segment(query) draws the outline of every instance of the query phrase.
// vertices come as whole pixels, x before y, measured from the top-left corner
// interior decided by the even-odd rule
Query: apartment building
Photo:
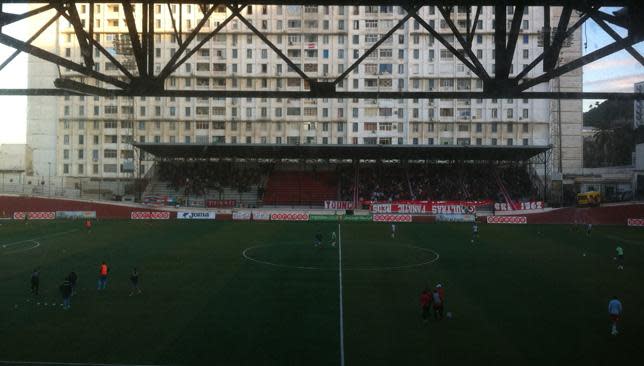
[[[46,135],[30,141],[35,144],[46,141],[49,154],[38,154],[34,148],[34,170],[46,168],[48,162],[54,165],[58,176],[79,177],[126,178],[146,173],[150,163],[138,165],[139,157],[130,142],[197,144],[316,144],[501,145],[522,146],[555,144],[553,122],[561,119],[566,132],[564,158],[566,172],[572,173],[581,168],[581,103],[520,99],[430,99],[389,100],[381,99],[180,98],[137,97],[128,98],[69,97],[30,100],[28,116],[28,134]],[[390,6],[353,7],[255,5],[245,8],[242,14],[312,78],[332,80],[343,72],[405,15],[404,9]],[[422,26],[412,19],[399,29],[336,86],[341,91],[482,91],[484,85]],[[306,82],[240,21],[235,18],[166,80],[166,89],[215,90],[299,91],[308,89]],[[122,7],[118,4],[93,4],[95,8],[94,31],[98,40],[135,73],[137,68],[118,50],[127,33]],[[530,7],[525,12],[510,75],[516,75],[541,52],[542,9]],[[179,47],[167,5],[155,5],[154,73],[158,74]],[[495,70],[494,39],[494,8],[485,6],[477,25],[472,49],[491,76]],[[72,26],[63,20],[50,30],[48,47],[63,57],[81,62],[82,58]],[[439,11],[434,6],[426,6],[418,13],[457,49],[461,48]],[[202,18],[201,10],[193,4],[171,4],[170,8],[176,16],[181,6],[183,30],[193,29]],[[231,13],[224,7],[218,7],[192,43],[200,42]],[[560,78],[556,88],[581,91],[581,72]],[[116,76],[121,72],[98,51],[94,55],[95,69]],[[455,7],[451,17],[462,32],[467,27],[465,7]],[[568,56],[581,55],[581,39],[578,31],[565,51]],[[43,71],[34,72],[41,61],[31,59],[30,75],[42,83]],[[78,4],[78,11],[86,26],[89,19],[89,4]],[[61,70],[62,76],[95,83],[70,70]],[[537,85],[533,91],[552,91],[554,83]],[[527,76],[536,76],[542,71],[540,65]],[[38,109],[40,103],[47,103],[47,114]],[[514,8],[507,7],[510,22]]]

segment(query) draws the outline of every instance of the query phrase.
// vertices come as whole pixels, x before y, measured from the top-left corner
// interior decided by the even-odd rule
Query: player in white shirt
[[[472,228],[472,234],[471,243],[474,243],[475,240],[478,240],[478,233],[479,231],[478,226],[476,222],[474,222]]]
[[[611,330],[611,335],[615,336],[618,334],[617,325],[621,315],[622,311],[622,305],[615,295],[611,301],[610,299],[608,306],[608,310],[612,325]]]
[[[391,225],[391,238],[393,239],[395,238],[396,230],[396,225],[397,224],[393,223]]]
[[[334,231],[333,230],[331,237],[331,244],[334,248],[335,247],[337,238],[336,236],[336,232]]]

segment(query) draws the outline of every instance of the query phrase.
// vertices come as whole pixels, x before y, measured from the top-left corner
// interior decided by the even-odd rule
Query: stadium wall
[[[644,218],[644,204],[625,204],[606,206],[591,208],[564,208],[541,213],[525,214],[528,224],[586,224],[590,223],[594,225],[626,225],[629,218]]]
[[[151,212],[169,212],[169,218],[173,219],[177,217],[174,209],[160,210],[148,206],[111,203],[51,198],[15,196],[4,195],[0,197],[0,218],[7,218],[12,217],[14,212],[43,212],[66,211],[95,211],[98,219],[131,219],[132,213]],[[594,225],[626,225],[629,219],[644,219],[644,203],[632,203],[628,204],[618,204],[592,208],[565,208],[536,213],[523,212],[519,215],[526,218],[528,224],[585,224],[590,223]],[[217,210],[216,219],[225,221],[242,219],[246,220],[250,219],[250,212],[263,212],[267,217],[273,214],[288,214],[301,213],[307,216],[307,220],[295,220],[299,221],[314,221],[314,216],[325,216],[329,217],[344,214],[344,210],[332,210],[277,209],[229,210]],[[419,223],[432,223],[436,222],[435,216],[428,215],[412,215],[412,222]],[[198,211],[193,209],[183,208],[179,210]],[[241,213],[246,213],[248,217],[234,217],[237,216],[246,216]],[[355,221],[366,221],[364,220],[351,220]]]
[[[148,207],[138,207],[96,202],[61,199],[33,197],[9,196],[0,196],[0,217],[12,217],[14,212],[80,211],[95,211],[98,219],[130,219],[132,212],[146,211],[149,212],[164,212],[163,210],[159,210]],[[172,219],[177,215],[171,215]]]

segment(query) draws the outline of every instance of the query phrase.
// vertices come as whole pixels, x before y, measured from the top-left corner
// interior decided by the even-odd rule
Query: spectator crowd
[[[269,165],[255,164],[246,164],[227,161],[220,161],[216,162],[210,161],[176,162],[160,162],[158,172],[160,180],[168,182],[168,186],[173,189],[178,190],[185,188],[192,195],[203,195],[207,193],[207,189],[221,192],[225,188],[232,188],[241,193],[250,191],[252,186],[256,186],[261,184],[262,177],[266,176],[271,168]]]
[[[527,199],[534,199],[538,194],[526,165],[464,164],[414,164],[386,163],[381,162],[360,166],[357,175],[353,166],[344,166],[339,168],[341,195],[343,200],[352,200],[357,183],[358,200],[384,201],[405,200],[478,200],[489,199],[502,200],[500,183],[514,200]]]

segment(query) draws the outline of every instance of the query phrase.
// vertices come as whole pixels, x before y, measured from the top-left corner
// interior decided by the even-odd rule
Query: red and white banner
[[[236,205],[236,200],[215,200],[209,199],[204,203],[206,203],[206,207],[211,208],[228,208],[235,207]]]
[[[350,201],[325,201],[325,209],[334,209],[338,210],[349,209],[354,209],[354,203]]]
[[[165,220],[170,219],[170,212],[154,212],[138,211],[134,211],[136,212],[131,212],[131,219],[146,219],[161,220]]]
[[[527,218],[524,216],[487,216],[487,223],[490,224],[527,224]]]
[[[525,210],[534,210],[543,209],[544,205],[543,201],[534,201],[520,202],[516,201],[518,202],[514,202],[514,206],[517,209],[513,209],[512,205],[505,203],[495,203],[494,206],[495,211],[502,211]]]
[[[412,222],[412,215],[408,215],[388,214],[374,214],[373,217],[373,221],[376,222]]]
[[[309,214],[307,213],[299,212],[296,212],[292,213],[272,213],[269,218],[273,221],[309,221]]]
[[[55,219],[56,213],[54,212],[14,212],[13,217],[14,219],[19,220],[24,220],[26,216],[29,220],[51,220]]]
[[[483,201],[396,201],[385,203],[375,202],[371,204],[371,212],[376,213],[392,213],[415,214],[472,214],[476,211],[476,207],[483,206],[491,206],[494,202],[488,199]]]
[[[627,221],[627,226],[635,226],[639,227],[644,226],[644,219],[634,218],[628,218]]]

